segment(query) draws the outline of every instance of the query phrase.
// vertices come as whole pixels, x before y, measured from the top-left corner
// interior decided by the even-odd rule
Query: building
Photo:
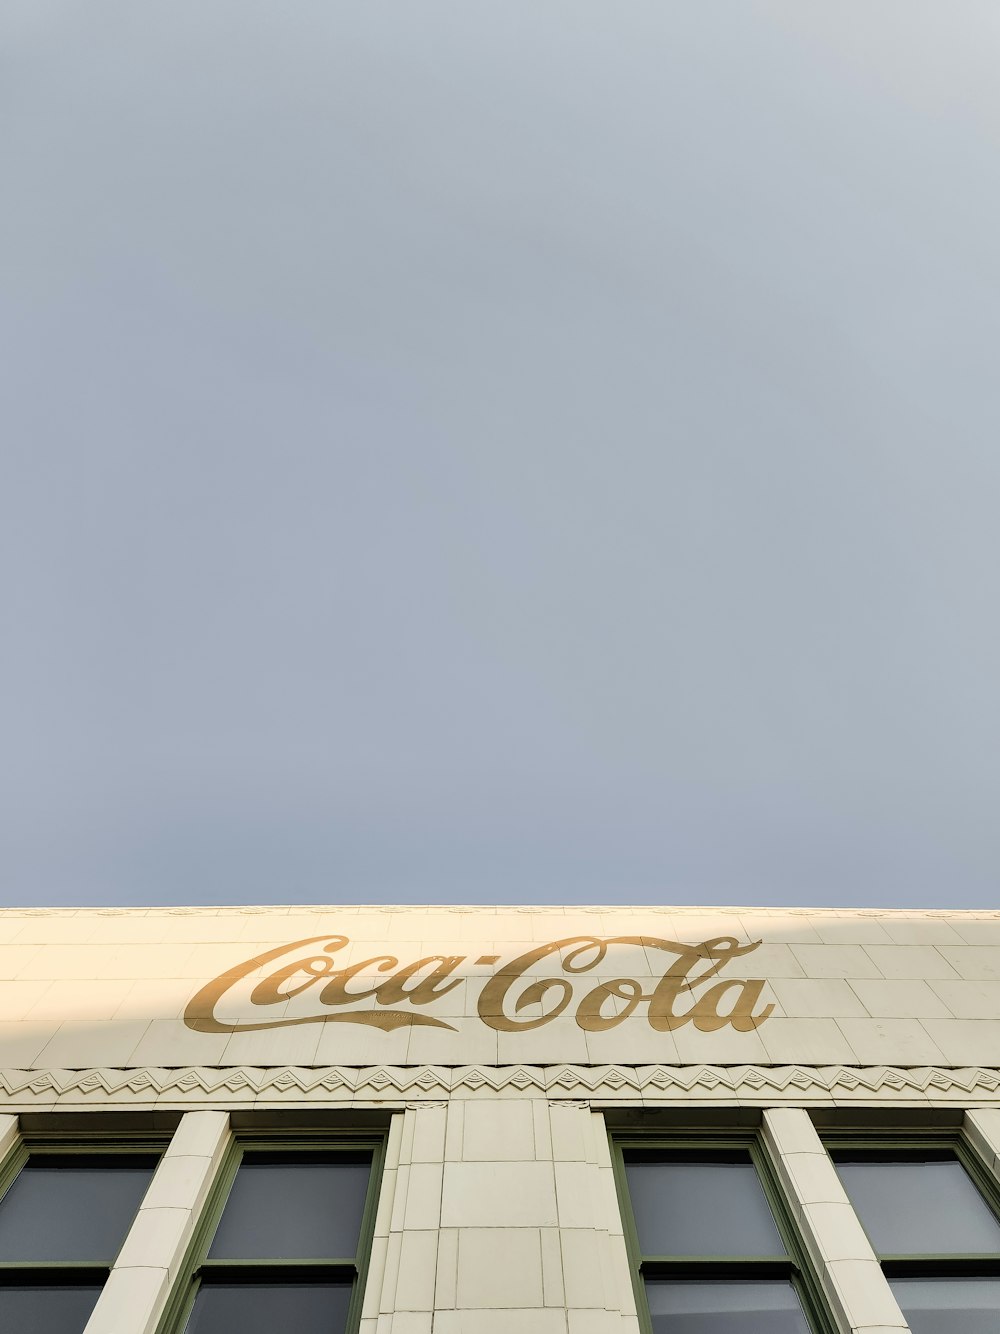
[[[29,1334],[275,1334],[698,1334],[997,1333],[1000,1308],[1000,914],[690,909],[685,908],[280,908],[18,911],[0,913],[0,1330]]]

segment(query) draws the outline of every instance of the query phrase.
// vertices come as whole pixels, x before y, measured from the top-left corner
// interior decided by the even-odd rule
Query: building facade
[[[725,909],[277,907],[220,909],[7,911],[0,917],[0,1329],[27,1334],[275,1334],[615,1334],[995,1334],[1000,1328],[1000,914]]]

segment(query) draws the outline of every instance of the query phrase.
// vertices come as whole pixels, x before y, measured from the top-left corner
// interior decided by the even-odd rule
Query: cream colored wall
[[[392,1117],[360,1334],[639,1334],[603,1115],[584,1104],[492,1095],[482,1100],[458,1099],[403,1109]],[[840,1334],[905,1334],[906,1324],[806,1111],[783,1106],[763,1113],[763,1140],[809,1252]],[[154,1334],[231,1133],[225,1112],[201,1110],[185,1114],[164,1156],[85,1334]],[[992,1171],[1000,1166],[1000,1108],[968,1112],[965,1132]],[[0,1116],[0,1153],[12,1152],[18,1139],[16,1118]]]
[[[150,1068],[440,1066],[712,1066],[989,1067],[1000,1064],[1000,914],[941,914],[679,909],[470,909],[273,908],[269,909],[13,912],[0,913],[0,1069],[12,1071]],[[256,1031],[194,1032],[183,1020],[191,999],[208,981],[251,958],[306,938],[339,934],[351,942],[335,954],[337,968],[388,953],[405,965],[427,955],[459,955],[461,984],[420,1010],[449,1027],[401,1027],[389,1032],[352,1022],[311,1022]],[[568,978],[556,955],[534,965],[526,979],[561,976],[572,984],[574,998],[564,1014],[532,1030],[517,1025],[543,1012],[536,1006],[519,1013],[505,1032],[489,1025],[476,1012],[482,990],[499,968],[552,940],[638,936],[692,944],[722,935],[759,946],[726,964],[718,979],[756,979],[763,985],[757,1010],[773,1007],[759,1027],[701,1031],[691,1022],[661,1032],[649,1025],[644,1001],[628,1019],[605,1032],[585,1031],[573,1018],[580,999],[598,983],[626,976],[650,994],[675,957],[652,946],[612,945],[597,968]],[[228,993],[218,1012],[234,1025],[329,1013],[316,1003],[319,983],[283,1006],[257,1007],[249,1002],[250,986],[293,955],[289,953]],[[369,998],[341,1010],[377,1010]],[[367,984],[386,978],[372,967]],[[475,962],[495,954],[498,964]]]
[[[0,1152],[16,1144],[18,1113],[113,1111],[184,1113],[86,1334],[152,1334],[229,1136],[230,1113],[251,1114],[378,1111],[391,1115],[389,1145],[361,1334],[633,1334],[636,1317],[610,1163],[604,1113],[621,1108],[762,1108],[763,1136],[819,1272],[841,1334],[897,1334],[906,1326],[806,1114],[809,1107],[948,1107],[964,1111],[968,1135],[994,1172],[1000,1162],[1000,915],[618,909],[277,909],[2,913],[0,922]],[[760,981],[757,1012],[774,1007],[756,1028],[700,1030],[691,1022],[662,1032],[649,1025],[646,1002],[607,1032],[586,1031],[573,1018],[580,1000],[600,979],[632,978],[648,997],[674,957],[649,944],[610,946],[599,970],[566,975],[564,949],[530,969],[525,981],[564,977],[574,992],[566,1013],[534,1029],[499,1031],[478,1014],[479,997],[498,969],[553,940],[637,936],[690,944],[727,935],[756,948],[728,962],[717,978]],[[459,955],[461,984],[420,1010],[451,1027],[379,1029],[357,1022],[325,1022],[312,986],[290,1002],[256,1007],[250,993],[293,953],[257,967],[228,1013],[234,1025],[312,1016],[309,1022],[248,1032],[200,1032],[184,1022],[193,997],[213,979],[262,954],[314,936],[350,939],[336,954],[337,967],[389,953],[403,966],[429,955]],[[514,990],[505,1009],[512,1020],[541,1016],[539,1008],[516,1011]],[[374,1009],[370,998],[335,1010],[354,1014]],[[695,984],[679,1011],[706,991]]]
[[[533,1334],[601,1334],[605,1331],[638,1330],[603,1119],[584,1107],[528,1099],[495,1097],[480,1101],[457,1099],[447,1105],[408,1110],[390,1149],[396,1165],[388,1178],[376,1228],[375,1250],[363,1314],[362,1334],[430,1334],[432,1325],[437,1334],[497,1334],[512,1329]]]

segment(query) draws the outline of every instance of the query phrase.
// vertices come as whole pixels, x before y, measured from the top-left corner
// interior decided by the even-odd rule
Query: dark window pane
[[[50,1287],[13,1285],[0,1287],[0,1330],[18,1334],[81,1334],[92,1312],[101,1291],[100,1287]]]
[[[1000,1252],[1000,1225],[956,1156],[933,1155],[921,1160],[891,1161],[835,1154],[835,1162],[849,1196],[876,1250],[882,1254],[915,1254]]]
[[[786,1254],[755,1169],[748,1155],[727,1158],[722,1157],[659,1161],[637,1156],[626,1156],[627,1181],[642,1253],[647,1256],[690,1255],[770,1256]]]
[[[325,1159],[271,1161],[247,1156],[240,1166],[210,1251],[210,1258],[243,1259],[268,1258],[275,1259],[350,1258],[356,1254],[365,1199],[371,1168],[371,1155]]]
[[[1000,1329],[1000,1280],[992,1279],[894,1279],[891,1286],[913,1334],[996,1334]]]
[[[202,1286],[198,1294],[184,1334],[273,1334],[277,1331],[292,1331],[296,1334],[344,1334],[351,1293],[350,1283],[274,1285],[224,1284]]]
[[[653,1334],[809,1334],[809,1328],[794,1288],[789,1282],[766,1280],[722,1280],[714,1282],[651,1280],[645,1284]]]
[[[0,1261],[91,1261],[112,1264],[149,1184],[156,1160],[115,1157],[98,1162],[91,1158],[29,1160],[0,1202]]]

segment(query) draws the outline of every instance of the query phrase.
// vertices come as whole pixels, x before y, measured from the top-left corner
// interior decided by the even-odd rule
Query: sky
[[[995,908],[1000,902],[1000,170],[1000,7],[990,0],[295,0],[6,0],[0,20],[0,593],[0,892],[6,905],[432,902],[725,904]]]

